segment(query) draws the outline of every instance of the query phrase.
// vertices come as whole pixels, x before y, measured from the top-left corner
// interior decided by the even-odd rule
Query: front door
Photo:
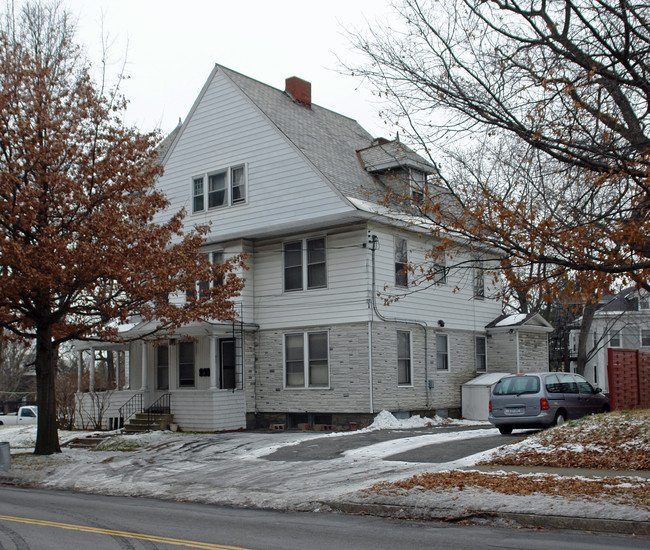
[[[220,389],[232,389],[236,388],[236,373],[235,350],[235,339],[221,339],[220,342],[219,353],[220,375]]]

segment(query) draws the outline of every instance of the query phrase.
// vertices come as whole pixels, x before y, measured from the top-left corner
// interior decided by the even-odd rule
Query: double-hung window
[[[202,299],[207,296],[210,288],[223,284],[223,277],[219,276],[212,281],[200,281],[194,285],[198,288],[199,295]],[[223,251],[215,251],[207,255],[210,262],[215,265],[223,264],[224,260]],[[189,297],[196,297],[196,288],[191,288],[186,291],[186,295]]]
[[[230,179],[231,199],[231,203],[234,204],[245,202],[246,198],[246,184],[244,166],[239,166],[230,169]]]
[[[411,353],[411,333],[408,331],[397,331],[397,356],[398,378],[398,385],[411,385],[412,381],[412,376],[411,369],[412,364]]]
[[[324,331],[284,334],[285,360],[285,387],[290,388],[318,388],[329,387],[329,353],[328,332]]]
[[[479,372],[486,372],[487,370],[486,342],[486,337],[482,336],[475,336],[475,350],[476,370]]]
[[[192,207],[194,213],[203,211],[206,209],[213,209],[242,203],[246,203],[247,197],[246,169],[243,164],[194,177],[192,189],[193,200]]]
[[[208,175],[208,209],[224,206],[227,200],[226,193],[226,171]]]
[[[396,237],[394,243],[394,253],[395,275],[395,286],[400,287],[408,287],[408,274],[407,270],[408,258],[408,241],[405,239],[400,237]]]
[[[156,348],[156,390],[169,390],[169,347],[166,345],[161,345]]]
[[[648,329],[641,329],[641,346],[644,347],[650,347],[650,330]]]
[[[178,357],[179,381],[178,385],[180,388],[185,387],[195,387],[195,349],[194,342],[181,342],[178,346]]]
[[[447,284],[447,269],[444,257],[439,257],[434,260],[433,267],[434,278],[433,280],[435,284]]]
[[[437,357],[436,362],[437,366],[437,370],[449,370],[449,360],[448,339],[448,335],[439,333],[436,336],[436,349]]]
[[[473,290],[475,298],[485,298],[485,292],[484,269],[481,267],[475,267],[473,277]]]
[[[204,178],[201,176],[193,179],[193,212],[198,212],[204,210]]]
[[[326,251],[326,241],[323,237],[285,243],[283,247],[284,265],[284,291],[291,291],[307,289],[323,288],[327,286]]]
[[[411,199],[414,204],[420,204],[423,200],[425,193],[427,185],[427,178],[426,174],[418,170],[410,169],[410,189]]]

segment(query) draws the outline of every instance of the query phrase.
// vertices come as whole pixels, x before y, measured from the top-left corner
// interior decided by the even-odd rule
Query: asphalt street
[[[514,530],[497,527],[448,525],[436,522],[419,522],[338,514],[303,513],[242,509],[182,502],[166,502],[143,498],[110,497],[59,491],[0,487],[0,547],[4,550],[69,550],[73,548],[85,548],[131,550],[165,550],[175,548],[278,550],[321,550],[336,548],[360,550],[411,550],[415,548],[439,548],[447,550],[473,550],[477,548],[499,548],[532,550],[633,549],[647,548],[648,539],[627,536],[523,529]]]

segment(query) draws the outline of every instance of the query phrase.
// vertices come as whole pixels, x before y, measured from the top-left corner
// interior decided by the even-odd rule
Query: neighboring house
[[[607,350],[610,348],[650,350],[650,297],[646,291],[631,287],[623,290],[615,295],[607,295],[599,303],[592,323],[587,350],[588,359],[583,376],[595,386],[602,388],[604,392],[609,392],[609,384],[607,372]],[[577,359],[578,339],[580,330],[578,326],[570,332],[571,371],[575,371]]]
[[[491,298],[490,281],[481,268],[447,268],[444,257],[438,260],[440,271],[434,285],[413,294],[413,274],[402,267],[425,262],[425,253],[434,244],[425,230],[382,214],[376,202],[393,186],[408,187],[416,199],[434,168],[424,159],[399,142],[373,138],[353,120],[311,103],[311,84],[292,76],[283,92],[218,65],[213,70],[184,123],[174,133],[163,160],[165,172],[158,183],[171,203],[168,214],[185,208],[187,225],[211,224],[204,251],[216,262],[240,253],[248,254],[248,270],[239,273],[245,280],[234,323],[196,323],[150,341],[102,347],[125,353],[129,372],[103,412],[106,419],[118,417],[118,408],[132,398],[147,407],[169,393],[173,420],[183,429],[212,431],[257,426],[306,423],[332,425],[366,421],[383,408],[398,413],[460,411],[461,384],[493,367],[486,325],[501,313],[501,303]],[[96,344],[77,344],[79,356],[92,365]],[[453,264],[472,264],[473,256],[455,250]],[[147,326],[134,325],[123,333],[131,338],[146,333]],[[376,293],[401,297],[389,306]],[[87,411],[90,400],[80,391],[81,409]]]

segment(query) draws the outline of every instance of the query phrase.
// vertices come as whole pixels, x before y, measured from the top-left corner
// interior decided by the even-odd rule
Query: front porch
[[[246,428],[245,397],[243,389],[218,390],[182,390],[167,392],[120,390],[122,391],[77,392],[77,428],[96,429],[116,429],[124,426],[136,413],[145,412],[154,405],[153,409],[157,411],[163,407],[155,405],[161,397],[168,396],[169,412],[173,416],[173,421],[182,431],[222,431],[242,429]]]
[[[115,429],[123,427],[135,414],[160,409],[173,416],[173,423],[184,431],[218,431],[244,429],[246,425],[246,399],[243,384],[245,331],[241,324],[205,324],[183,327],[182,333],[173,334],[121,343],[77,343],[79,388],[76,397],[76,427],[89,429]],[[111,375],[97,375],[103,372],[108,364],[112,365]],[[90,375],[84,376],[84,358]],[[134,338],[134,333],[123,336]],[[137,333],[138,326],[130,332]]]

